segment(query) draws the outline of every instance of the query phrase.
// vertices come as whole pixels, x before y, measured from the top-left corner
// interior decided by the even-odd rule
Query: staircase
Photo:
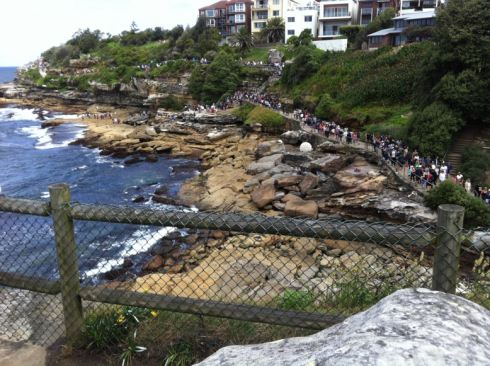
[[[450,162],[454,167],[452,171],[454,174],[458,168],[462,163],[462,154],[466,146],[473,144],[477,144],[482,136],[482,126],[475,124],[467,124],[459,131],[456,134],[454,142],[450,149],[450,150],[445,159],[446,162]]]

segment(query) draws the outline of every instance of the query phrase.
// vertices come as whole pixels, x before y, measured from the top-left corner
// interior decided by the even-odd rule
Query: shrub
[[[469,177],[472,182],[484,181],[484,173],[490,169],[490,155],[485,151],[476,145],[469,145],[465,147],[462,156],[462,160],[463,164],[457,169],[462,172],[465,177]]]
[[[490,212],[484,201],[470,194],[461,186],[450,180],[446,180],[436,187],[430,190],[424,197],[429,207],[436,210],[438,206],[444,204],[453,204],[461,206],[465,208],[465,212],[464,216],[465,226],[472,226],[477,225],[490,226]]]
[[[255,110],[255,105],[246,103],[246,104],[243,105],[236,110],[232,111],[231,113],[235,115],[242,121],[244,121],[248,119],[250,113],[254,108]]]
[[[174,95],[170,94],[165,98],[159,101],[162,108],[164,108],[168,110],[179,111],[183,109],[183,103]]]
[[[449,107],[445,104],[440,102],[434,102],[420,112],[415,113],[410,120],[407,127],[407,134],[406,139],[410,145],[424,155],[435,154],[443,157],[450,143],[453,135],[464,125],[464,120]]]
[[[321,97],[317,107],[316,106],[315,113],[319,118],[329,120],[333,117],[334,113],[333,112],[333,108],[334,102],[333,100],[328,93],[324,93]]]

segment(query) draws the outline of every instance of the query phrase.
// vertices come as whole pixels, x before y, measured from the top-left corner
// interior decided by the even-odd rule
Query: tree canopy
[[[285,23],[283,18],[279,17],[273,17],[267,21],[266,26],[261,29],[260,36],[268,41],[275,42],[283,41],[285,34]]]

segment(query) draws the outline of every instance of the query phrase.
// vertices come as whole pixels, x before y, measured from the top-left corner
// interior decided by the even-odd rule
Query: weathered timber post
[[[62,300],[65,323],[67,345],[74,345],[80,340],[81,332],[84,323],[83,318],[81,299],[79,295],[80,289],[78,260],[73,221],[63,207],[63,204],[70,202],[70,195],[69,184],[65,183],[58,183],[49,186],[50,200],[55,238],[60,277]]]
[[[445,204],[438,207],[438,218],[437,229],[438,237],[434,260],[432,280],[432,290],[455,294],[458,277],[459,258],[461,242],[459,234],[463,226],[464,212],[464,208],[457,205]]]

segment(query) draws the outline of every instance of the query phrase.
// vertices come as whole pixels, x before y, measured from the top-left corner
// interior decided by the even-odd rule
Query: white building
[[[358,3],[354,0],[320,0],[318,39],[319,38],[324,39],[331,39],[340,36],[340,27],[348,25],[354,25],[358,24],[357,21]]]
[[[252,5],[252,23],[251,28],[252,34],[256,35],[265,27],[268,20],[274,17],[282,17],[286,22],[286,10],[295,7],[297,4],[297,0],[254,0],[254,5]]]
[[[318,29],[318,20],[320,5],[316,2],[312,2],[305,5],[299,5],[295,7],[290,8],[286,10],[285,27],[285,32],[286,42],[292,36],[299,36],[304,29],[310,29],[313,37],[317,37]]]

